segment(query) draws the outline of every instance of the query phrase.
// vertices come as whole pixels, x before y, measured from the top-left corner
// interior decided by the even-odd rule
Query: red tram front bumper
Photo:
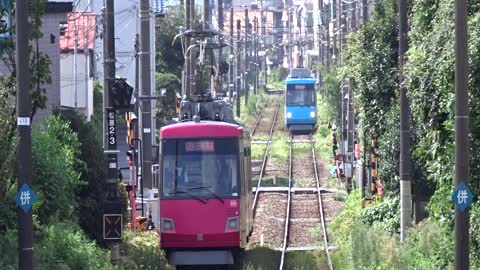
[[[197,200],[187,199],[176,199],[174,200],[161,200],[160,203],[161,218],[160,225],[161,236],[160,241],[162,248],[167,249],[209,248],[235,248],[240,247],[240,199],[225,199],[223,204],[219,199],[209,199],[205,204]]]

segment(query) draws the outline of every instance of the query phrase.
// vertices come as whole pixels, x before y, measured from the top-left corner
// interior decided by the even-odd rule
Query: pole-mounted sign
[[[16,204],[27,214],[36,200],[37,196],[35,194],[27,184],[23,184],[23,185],[16,195]]]
[[[455,190],[452,195],[452,200],[453,200],[455,204],[461,212],[464,212],[466,208],[468,208],[472,201],[474,196],[466,185],[462,182]]]
[[[109,240],[121,240],[122,238],[122,231],[123,227],[122,225],[123,221],[122,214],[104,214],[103,225],[103,231],[104,239]]]
[[[111,109],[107,109],[107,114],[108,140],[109,148],[112,149],[116,149],[117,144],[116,137],[117,137],[116,134],[117,130],[116,127],[115,110]]]

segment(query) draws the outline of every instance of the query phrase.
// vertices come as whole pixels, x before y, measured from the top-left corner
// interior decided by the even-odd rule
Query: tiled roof
[[[93,12],[72,12],[67,15],[67,19],[66,28],[64,34],[60,38],[60,46],[61,50],[66,51],[74,50],[75,36],[77,40],[77,50],[83,50],[86,45],[88,49],[93,49],[94,45],[94,41],[96,29],[96,14]]]

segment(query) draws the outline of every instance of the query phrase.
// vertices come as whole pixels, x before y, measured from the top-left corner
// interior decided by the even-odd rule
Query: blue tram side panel
[[[315,86],[316,80],[313,78],[290,78],[290,77],[285,80],[286,93],[285,98],[285,123],[288,129],[293,132],[312,132],[315,128],[317,121],[316,95]]]

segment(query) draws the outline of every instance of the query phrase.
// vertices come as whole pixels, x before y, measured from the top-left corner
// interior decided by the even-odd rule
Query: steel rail
[[[266,101],[262,107],[260,112],[255,123],[251,133],[252,138],[253,137],[255,133],[261,119],[262,118],[263,112],[265,108],[266,107],[268,102]]]
[[[330,270],[334,269],[330,255],[328,243],[327,233],[326,230],[324,213],[322,200],[321,195],[320,183],[317,164],[316,157],[315,149],[315,145],[313,140],[310,136],[311,141],[311,145],[313,162],[315,175],[317,190],[320,215],[322,229],[324,237],[324,242],[325,250],[327,257],[329,268]]]
[[[293,164],[292,160],[293,154],[293,135],[292,133],[290,142],[289,159],[289,168],[288,193],[287,206],[285,224],[284,240],[283,241],[281,257],[280,262],[279,270],[282,270],[283,268],[287,246],[288,239],[289,225],[290,216],[291,198],[292,179],[293,169]]]
[[[272,140],[273,133],[276,122],[279,109],[280,105],[278,102],[275,112],[269,135],[268,143],[267,143],[264,154],[261,168],[260,173],[258,180],[257,186],[252,207],[253,211],[253,215],[255,215],[256,205],[260,188],[261,182],[262,179],[265,171],[267,159],[269,151],[269,150]]]

